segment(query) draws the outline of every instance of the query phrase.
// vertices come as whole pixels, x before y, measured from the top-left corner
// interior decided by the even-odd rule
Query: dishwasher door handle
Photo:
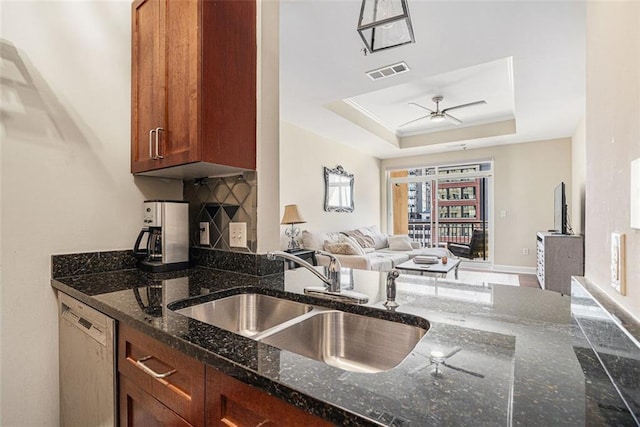
[[[153,358],[153,356],[146,356],[136,361],[136,365],[145,372],[155,378],[159,379],[163,379],[168,377],[177,372],[177,368],[163,373],[159,373],[147,366],[144,362],[148,360]]]

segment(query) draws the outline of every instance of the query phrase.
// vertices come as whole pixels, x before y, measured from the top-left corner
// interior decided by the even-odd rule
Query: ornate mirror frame
[[[324,203],[324,210],[328,212],[353,212],[354,208],[353,187],[354,189],[354,175],[347,172],[339,165],[332,169],[324,167],[325,194]]]

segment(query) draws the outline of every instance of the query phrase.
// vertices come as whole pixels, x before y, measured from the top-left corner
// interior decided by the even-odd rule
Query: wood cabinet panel
[[[119,375],[120,422],[120,426],[125,427],[157,427],[166,426],[187,427],[192,425],[147,393],[135,384],[124,375]]]
[[[239,426],[332,426],[322,418],[312,415],[258,389],[241,382],[182,353],[126,325],[118,324],[119,423],[124,426]],[[148,369],[158,373],[173,372],[164,378],[156,378]]]
[[[206,373],[206,391],[207,395],[206,412],[206,421],[209,426],[235,426],[239,427],[252,426],[330,426],[331,424],[320,418],[305,412],[291,405],[207,366]]]
[[[166,2],[166,25],[163,32],[166,46],[165,69],[167,80],[165,84],[167,101],[165,131],[160,134],[160,155],[164,158],[160,160],[163,167],[187,163],[196,160],[198,156],[198,85],[199,81],[198,44],[198,0],[182,0],[177,2],[171,1]]]
[[[204,365],[196,360],[151,338],[136,330],[120,324],[118,332],[118,369],[121,374],[127,377],[142,389],[173,411],[195,426],[204,425]],[[146,369],[147,368],[159,374],[172,373],[163,378],[158,378]]]
[[[197,162],[203,162],[243,169],[255,169],[256,161],[256,9],[255,0],[218,1],[210,0],[135,0],[132,7],[132,144],[131,170],[133,174]]]
[[[154,167],[153,153],[149,151],[153,149],[150,130],[163,125],[165,120],[163,104],[165,104],[163,87],[164,83],[163,60],[164,40],[160,35],[161,20],[163,3],[156,0],[140,0],[133,3],[132,12],[132,126],[131,134],[132,142],[132,164],[137,165],[136,169],[148,169]]]
[[[254,0],[247,0],[223,1],[204,1],[203,6],[203,22],[209,23],[203,34],[202,74],[203,78],[202,97],[203,137],[203,158],[211,163],[219,159],[221,163],[247,169],[255,169],[256,161],[255,141],[256,137],[256,107],[256,60],[257,54],[256,31],[256,5]]]

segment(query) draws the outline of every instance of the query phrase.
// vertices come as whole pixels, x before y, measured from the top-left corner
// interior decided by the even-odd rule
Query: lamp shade
[[[357,30],[368,51],[372,53],[377,51],[415,42],[412,26],[407,3],[407,0],[363,0],[361,8]]]
[[[286,205],[285,208],[284,214],[282,219],[281,224],[297,224],[306,222],[301,216],[298,210],[297,205],[293,204],[291,205]]]

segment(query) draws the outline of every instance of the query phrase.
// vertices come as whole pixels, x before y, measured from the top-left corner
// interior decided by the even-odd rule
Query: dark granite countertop
[[[339,425],[388,425],[401,426],[450,425],[635,425],[640,408],[638,395],[640,375],[637,366],[640,359],[637,344],[587,291],[589,284],[573,280],[573,297],[543,290],[502,285],[469,284],[404,274],[398,280],[397,300],[400,305],[395,314],[384,309],[385,275],[376,272],[353,270],[344,279],[345,286],[370,296],[370,302],[364,307],[333,303],[304,295],[303,287],[319,285],[317,278],[304,269],[291,270],[281,274],[259,277],[200,267],[184,271],[152,275],[131,270],[66,277],[52,280],[53,287],[204,362],[286,401]],[[173,302],[192,297],[207,300],[249,290],[407,323],[422,324],[427,319],[431,328],[407,358],[398,367],[376,374],[350,372],[216,328],[173,312],[166,307]],[[151,288],[161,294],[162,306],[159,310],[145,310]],[[436,371],[429,357],[436,352],[452,354]]]

